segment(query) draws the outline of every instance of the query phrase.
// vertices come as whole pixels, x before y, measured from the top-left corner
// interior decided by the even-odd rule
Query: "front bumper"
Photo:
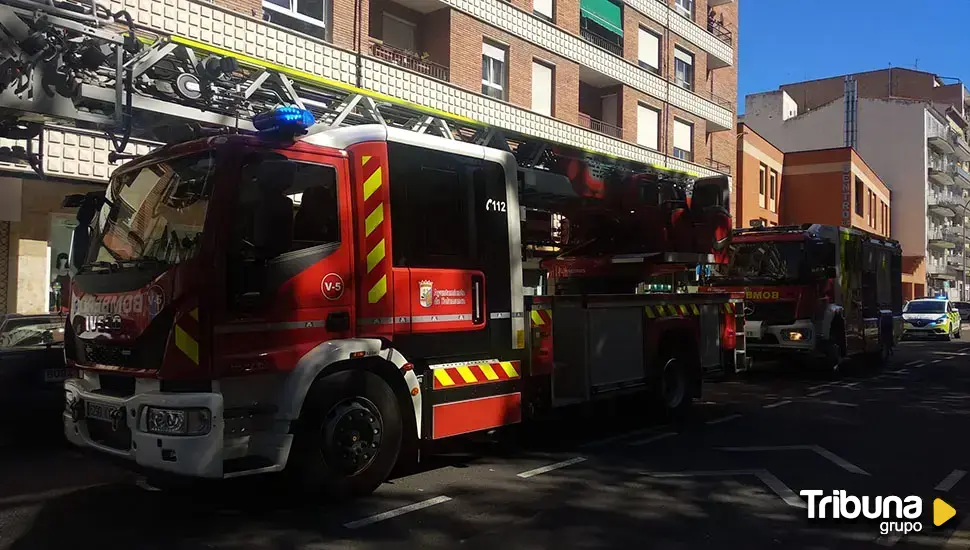
[[[811,320],[799,320],[789,325],[764,325],[758,322],[747,321],[745,325],[745,339],[747,355],[753,358],[760,357],[813,354],[817,350],[816,331]],[[803,334],[803,338],[799,340],[793,340],[786,337],[792,331]]]
[[[78,403],[72,407],[66,407],[63,418],[65,436],[73,445],[98,451],[133,463],[141,469],[165,472],[182,476],[201,478],[220,478],[246,474],[281,470],[285,464],[292,436],[265,434],[226,435],[223,396],[219,393],[165,393],[157,391],[142,392],[126,397],[113,397],[98,391],[97,384],[85,379],[69,379],[64,384],[67,403]],[[144,415],[145,407],[151,407],[179,409],[204,408],[210,412],[211,428],[203,435],[164,435],[148,432]],[[123,409],[114,426],[104,421],[83,418],[87,401]],[[262,454],[265,460],[257,461],[258,466],[243,470],[231,466]]]
[[[952,331],[951,322],[936,325],[916,326],[908,322],[904,322],[904,336],[911,337],[935,337],[949,335]]]

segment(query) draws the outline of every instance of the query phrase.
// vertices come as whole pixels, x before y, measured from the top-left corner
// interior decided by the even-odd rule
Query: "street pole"
[[[967,278],[966,272],[967,262],[966,225],[967,223],[968,207],[970,207],[970,199],[968,199],[963,206],[962,235],[962,243],[961,241],[963,266],[962,272],[961,301],[967,302],[967,294],[966,290]]]

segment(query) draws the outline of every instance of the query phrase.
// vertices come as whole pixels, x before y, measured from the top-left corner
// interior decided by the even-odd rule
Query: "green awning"
[[[623,36],[622,10],[620,6],[608,0],[581,0],[581,15],[585,16],[619,36]]]

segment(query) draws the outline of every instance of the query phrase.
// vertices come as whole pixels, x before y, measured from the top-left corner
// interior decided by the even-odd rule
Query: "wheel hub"
[[[329,465],[346,475],[354,475],[362,471],[372,463],[380,449],[384,431],[382,419],[375,405],[361,396],[340,402],[327,414],[324,430],[323,447],[322,451]]]

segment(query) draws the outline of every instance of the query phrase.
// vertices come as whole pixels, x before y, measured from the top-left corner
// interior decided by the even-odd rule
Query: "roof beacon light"
[[[295,106],[281,106],[255,116],[252,121],[254,127],[260,134],[280,134],[301,135],[305,133],[307,129],[315,123],[314,115],[309,111]]]

